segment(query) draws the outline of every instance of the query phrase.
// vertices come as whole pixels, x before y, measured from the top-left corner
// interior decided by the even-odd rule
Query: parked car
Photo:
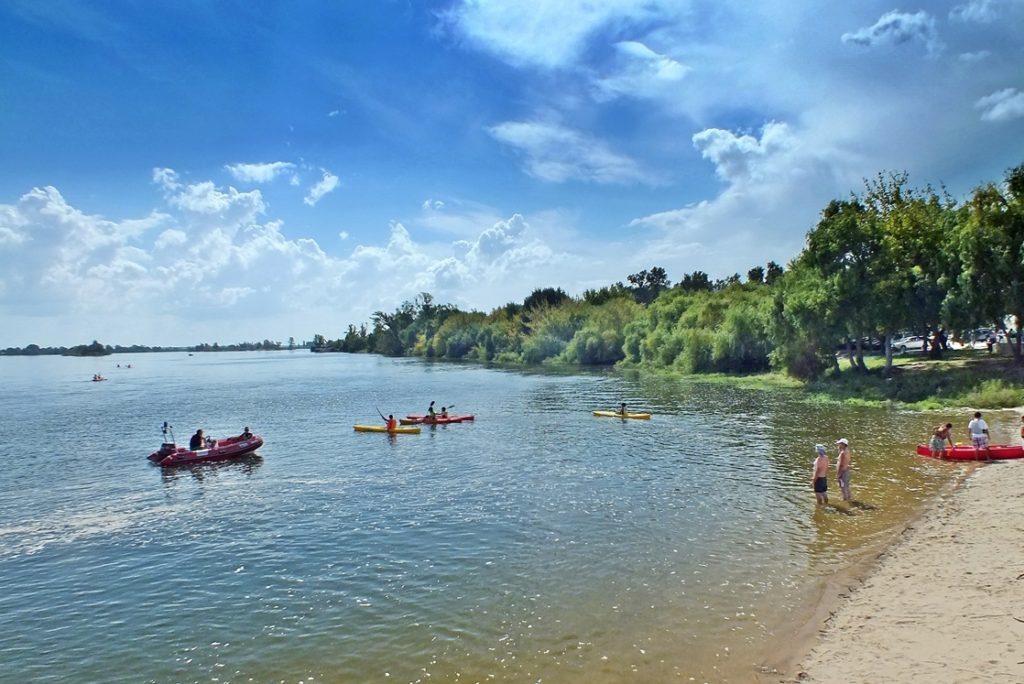
[[[911,351],[920,351],[924,349],[925,343],[925,338],[921,336],[912,335],[893,339],[892,344],[893,350],[901,354]]]

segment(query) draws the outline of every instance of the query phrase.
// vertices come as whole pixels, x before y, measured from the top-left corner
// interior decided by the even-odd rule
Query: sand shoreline
[[[793,646],[792,656],[778,666],[777,674],[764,673],[757,681],[796,682],[967,682],[1024,681],[1024,544],[1024,502],[1018,481],[1024,479],[1024,461],[1004,461],[978,467],[926,506],[875,559],[866,559],[824,586],[819,608]]]

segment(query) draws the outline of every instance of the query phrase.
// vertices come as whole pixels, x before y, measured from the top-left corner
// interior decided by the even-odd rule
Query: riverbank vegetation
[[[338,340],[315,335],[313,351],[369,352],[395,356],[474,360],[501,364],[614,365],[687,374],[736,374],[781,373],[804,382],[816,394],[838,399],[913,403],[961,401],[983,405],[1021,404],[1021,374],[1005,370],[1022,366],[1021,327],[1024,322],[1024,167],[1007,170],[1004,180],[979,186],[961,205],[942,190],[912,188],[906,174],[890,173],[865,181],[863,191],[827,204],[803,249],[785,268],[774,262],[754,266],[745,274],[714,280],[701,270],[686,274],[673,285],[664,269],[656,266],[617,283],[573,297],[557,287],[537,288],[521,303],[510,303],[486,313],[438,303],[426,292],[392,312],[375,311],[370,325],[352,326]],[[1012,361],[969,363],[951,354],[953,340],[970,339],[970,331],[983,327],[1006,333],[999,350],[1012,356]],[[901,363],[892,341],[903,333],[924,337],[923,351],[911,355],[915,364]]]

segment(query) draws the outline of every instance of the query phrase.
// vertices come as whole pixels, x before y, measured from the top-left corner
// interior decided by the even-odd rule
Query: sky
[[[436,302],[483,311],[522,300],[537,288],[558,287],[575,296],[659,265],[673,282],[698,269],[719,278],[796,257],[829,200],[847,198],[880,172],[907,172],[914,187],[943,186],[958,200],[1024,162],[1024,0],[826,3],[803,0],[576,0],[400,2],[225,0],[4,0],[0,5],[0,347],[89,343],[165,345],[342,337],[347,328],[429,292]]]

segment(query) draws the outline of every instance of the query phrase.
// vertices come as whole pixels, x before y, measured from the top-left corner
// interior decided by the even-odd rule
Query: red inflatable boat
[[[147,459],[162,466],[175,466],[208,461],[229,459],[251,454],[262,446],[265,441],[258,435],[254,434],[246,438],[238,436],[216,440],[209,448],[198,450],[192,450],[178,446],[172,442],[165,442],[159,450],[149,455]]]
[[[976,452],[973,445],[958,444],[954,447],[945,447],[945,460],[1000,460],[1020,458],[1024,457],[1024,446],[1003,444],[999,445],[992,444],[986,449],[980,449]],[[926,444],[919,444],[916,450],[919,455],[928,457],[932,456],[930,445]]]

